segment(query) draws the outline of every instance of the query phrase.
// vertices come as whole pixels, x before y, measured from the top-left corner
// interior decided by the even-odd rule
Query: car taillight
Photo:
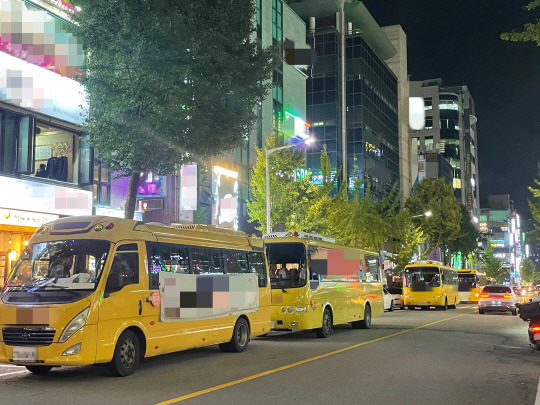
[[[535,326],[531,327],[531,330],[534,332],[540,332],[540,326]]]
[[[503,298],[513,298],[513,296],[511,295],[503,295]]]
[[[480,297],[483,298],[489,298],[489,294],[481,294]]]

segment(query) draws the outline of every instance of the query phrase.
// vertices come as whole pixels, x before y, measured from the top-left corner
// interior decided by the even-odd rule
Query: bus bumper
[[[12,364],[20,366],[33,365],[62,366],[88,365],[95,363],[96,353],[97,325],[85,325],[82,329],[73,334],[66,342],[62,343],[54,342],[46,346],[12,346],[0,341],[0,363]],[[71,350],[74,354],[68,354],[67,350]]]
[[[289,330],[312,329],[316,327],[320,327],[320,325],[314,325],[312,320],[314,316],[318,318],[322,319],[322,313],[318,316],[313,314],[315,311],[310,307],[302,306],[288,307],[276,306],[272,308],[271,327],[274,330]]]

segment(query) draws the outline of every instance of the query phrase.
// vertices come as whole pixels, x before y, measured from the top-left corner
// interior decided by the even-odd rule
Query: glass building
[[[308,151],[307,164],[312,173],[314,183],[320,182],[320,152],[326,147],[334,174],[342,173],[351,186],[357,176],[370,183],[372,196],[377,199],[383,198],[395,183],[399,184],[398,79],[385,62],[397,52],[361,2],[347,3],[344,10],[345,32],[341,35],[339,11],[333,1],[312,0],[288,3],[308,24],[306,41],[316,52],[317,58],[308,73],[306,96],[307,121],[311,123],[311,132],[316,141]],[[360,196],[365,192],[360,189]]]

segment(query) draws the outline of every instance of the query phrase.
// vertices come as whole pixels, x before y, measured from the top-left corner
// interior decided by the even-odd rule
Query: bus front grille
[[[49,346],[53,341],[55,333],[55,328],[28,328],[4,327],[2,329],[3,341],[6,345],[17,346]]]

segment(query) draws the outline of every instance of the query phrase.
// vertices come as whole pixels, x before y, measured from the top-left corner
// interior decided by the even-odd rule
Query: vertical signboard
[[[192,211],[197,210],[198,204],[198,166],[194,163],[182,165],[181,169],[180,184],[180,211]]]

